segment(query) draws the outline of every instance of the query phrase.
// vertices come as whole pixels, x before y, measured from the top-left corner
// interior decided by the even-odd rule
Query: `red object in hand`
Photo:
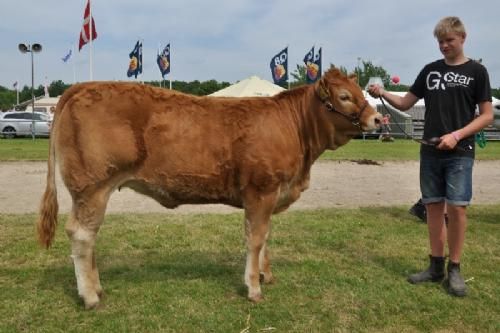
[[[399,76],[394,76],[391,78],[392,82],[392,83],[397,84],[401,81],[400,80]]]

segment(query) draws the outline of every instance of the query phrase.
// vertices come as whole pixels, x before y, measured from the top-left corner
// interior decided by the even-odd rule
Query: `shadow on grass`
[[[121,255],[115,256],[107,254],[97,258],[97,263],[101,281],[106,294],[106,285],[119,285],[126,289],[125,284],[135,284],[139,285],[150,282],[162,282],[166,283],[176,281],[189,281],[202,280],[206,282],[210,281],[216,284],[229,286],[235,293],[243,298],[247,297],[247,288],[244,283],[243,278],[245,266],[245,258],[236,256],[228,256],[221,252],[213,253],[187,252],[168,254],[158,253],[138,254],[125,256]],[[84,305],[77,293],[76,280],[72,263],[68,261],[68,265],[61,265],[44,269],[38,283],[38,288],[45,290],[53,290],[60,287],[63,293],[80,305]],[[273,264],[282,265],[289,264],[287,260],[273,260]]]
[[[417,272],[422,270],[423,266],[421,267],[417,267],[409,263],[406,259],[394,256],[391,257],[387,256],[375,256],[372,260],[375,264],[392,275],[400,276],[402,278],[406,280],[409,274]]]

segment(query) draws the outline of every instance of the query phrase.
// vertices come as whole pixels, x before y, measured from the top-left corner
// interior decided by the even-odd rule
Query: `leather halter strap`
[[[355,114],[348,114],[338,110],[333,106],[329,92],[325,86],[323,80],[320,80],[318,88],[316,92],[320,100],[325,106],[329,111],[338,113],[348,119],[354,125],[361,129],[360,121],[362,114],[365,110],[368,104],[368,100],[365,100],[359,111]]]

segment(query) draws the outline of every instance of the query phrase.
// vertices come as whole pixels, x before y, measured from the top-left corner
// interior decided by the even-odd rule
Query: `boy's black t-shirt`
[[[426,111],[425,115],[423,139],[428,139],[441,136],[464,127],[474,119],[477,104],[486,101],[491,101],[491,90],[488,73],[485,67],[476,61],[470,60],[463,64],[454,66],[447,65],[442,58],[425,66],[417,77],[409,91],[419,98],[424,98]],[[453,155],[474,157],[474,135],[461,140],[458,145],[464,149],[444,150],[438,150],[431,146],[421,145],[421,152],[441,156]]]

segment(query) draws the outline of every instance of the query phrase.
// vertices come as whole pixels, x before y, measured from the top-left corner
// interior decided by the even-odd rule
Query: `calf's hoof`
[[[264,299],[261,293],[255,294],[249,294],[248,297],[249,300],[254,303],[259,303],[263,301]]]
[[[272,274],[268,274],[262,273],[260,275],[260,279],[259,279],[261,283],[268,284],[273,284],[275,281],[275,279]]]
[[[95,295],[84,297],[82,297],[84,301],[85,307],[86,310],[90,310],[98,308],[99,304],[100,304],[100,300],[96,293]]]

